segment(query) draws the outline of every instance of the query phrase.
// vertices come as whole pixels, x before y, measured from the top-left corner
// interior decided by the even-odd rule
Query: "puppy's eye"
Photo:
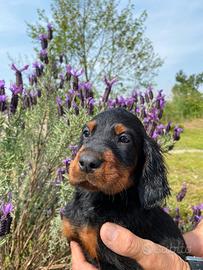
[[[83,130],[83,137],[87,138],[88,137],[90,136],[90,133],[88,129],[87,128]]]
[[[124,134],[123,134],[118,138],[118,142],[123,143],[129,143],[130,141],[130,139],[128,135]]]

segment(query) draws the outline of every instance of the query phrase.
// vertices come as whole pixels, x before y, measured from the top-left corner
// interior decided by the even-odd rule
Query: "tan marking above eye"
[[[114,128],[116,134],[118,135],[126,131],[127,129],[123,124],[119,123],[120,124],[116,124]]]
[[[91,132],[95,129],[96,125],[96,121],[95,120],[91,120],[93,121],[89,121],[87,124],[87,128],[88,127],[90,132]]]

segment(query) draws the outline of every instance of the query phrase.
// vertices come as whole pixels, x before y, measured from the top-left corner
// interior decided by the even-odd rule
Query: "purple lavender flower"
[[[66,172],[69,173],[69,167],[72,159],[68,158],[67,157],[64,161],[63,159],[63,163],[64,163],[66,168]]]
[[[5,81],[4,80],[0,80],[0,89],[3,89],[5,86]]]
[[[34,62],[32,66],[33,66],[34,69],[35,67],[36,76],[39,77],[42,75],[44,69],[44,65],[38,61]]]
[[[142,106],[140,110],[140,118],[142,119],[146,118],[147,114],[146,115],[146,110],[144,106]]]
[[[152,108],[152,109],[148,114],[149,119],[152,121],[159,121],[159,112],[156,108]]]
[[[80,91],[81,89],[84,97],[85,98],[93,97],[92,84],[92,82],[91,84],[88,80],[87,82],[82,82],[78,84],[78,88]]]
[[[23,86],[22,72],[28,69],[29,65],[25,65],[23,68],[19,69],[14,65],[16,64],[12,64],[11,67],[12,70],[15,71],[16,79],[16,86],[21,87],[19,86]]]
[[[181,218],[179,208],[176,208],[175,210],[176,214],[175,212],[175,217],[173,219],[177,226],[179,225]]]
[[[201,213],[201,212],[203,209],[203,204],[200,204],[196,206],[192,206],[193,214],[191,220],[192,223],[195,227],[203,218],[203,217]]]
[[[6,203],[1,206],[1,211],[4,217],[5,215],[5,217],[12,212],[13,208],[13,206],[11,202],[7,203]]]
[[[148,118],[147,132],[149,136],[155,139],[156,140],[158,136],[158,135],[155,131],[157,124],[156,122],[152,121]]]
[[[22,94],[23,90],[23,89],[22,85],[18,86],[15,84],[14,84],[10,86],[10,89],[13,95],[15,95]]]
[[[56,100],[58,107],[58,114],[59,116],[63,116],[65,112],[64,113],[63,104],[61,97],[57,97]]]
[[[68,109],[72,108],[71,107],[71,97],[67,94],[66,93],[65,104]]]
[[[170,132],[171,128],[171,126],[172,122],[170,121],[169,121],[165,129],[165,132],[168,133]]]
[[[69,64],[67,65],[66,66],[66,80],[69,82],[71,78],[72,74],[71,73],[72,68],[70,64]]]
[[[141,111],[140,107],[138,106],[136,106],[135,111],[136,114],[139,115]]]
[[[50,63],[49,62],[47,49],[43,49],[40,51],[40,55],[39,56],[41,61],[45,63],[46,64]]]
[[[173,139],[176,141],[178,141],[180,139],[180,135],[183,131],[184,130],[176,125],[174,129],[173,135]]]
[[[114,108],[116,107],[116,100],[114,99],[109,99],[108,102],[108,108],[111,108],[109,109]]]
[[[84,72],[84,70],[83,69],[79,70],[78,70],[71,68],[70,72],[73,77],[73,89],[77,91],[79,88],[79,76],[81,76]]]
[[[149,103],[150,101],[148,93],[148,91],[146,91],[145,94],[145,99],[146,103]]]
[[[156,107],[157,109],[162,111],[164,109],[165,103],[165,95],[162,94],[163,90],[160,90],[158,93],[157,97],[156,98],[156,102],[155,100],[156,104]]]
[[[72,76],[74,77],[78,77],[77,78],[83,74],[84,73],[84,69],[81,69],[79,70],[71,68],[71,72],[70,70]]]
[[[153,101],[153,93],[151,85],[148,89],[148,95],[151,101],[152,99]]]
[[[72,106],[74,110],[76,115],[80,114],[79,113],[79,108],[77,104],[76,104],[74,100],[73,99]]]
[[[57,176],[56,179],[55,179],[53,184],[55,185],[53,186],[60,186],[64,179],[64,175],[66,171],[65,170],[64,168],[58,168],[57,172]]]
[[[165,213],[169,214],[170,210],[168,207],[164,207],[162,208]]]
[[[4,112],[6,109],[7,108],[6,103],[6,95],[0,95],[0,112]]]
[[[74,159],[78,151],[78,145],[69,145],[69,147],[68,147],[71,151],[71,158]]]
[[[119,80],[115,77],[114,77],[111,79],[107,79],[106,75],[104,78],[104,81],[106,85],[108,88],[112,88],[112,86]]]
[[[116,105],[119,107],[126,107],[125,100],[126,99],[122,96],[120,96],[116,98]]]
[[[134,102],[136,102],[137,104],[138,98],[138,94],[136,90],[133,90],[132,95],[133,99],[134,97]]]
[[[49,39],[47,40],[52,40],[53,38],[53,25],[50,23],[48,23],[47,26],[48,34],[47,38]]]
[[[37,83],[37,78],[36,74],[30,74],[28,77],[30,85],[32,86]]]
[[[26,94],[24,95],[23,96],[23,108],[25,109],[30,108],[32,104],[31,101],[30,96]]]
[[[73,98],[75,96],[75,92],[74,89],[70,89],[68,92],[71,98]]]
[[[154,140],[158,140],[156,139],[160,136],[159,135],[156,130],[155,130],[152,135],[152,137]]]
[[[4,80],[0,80],[0,95],[5,95],[5,81]]]
[[[94,108],[95,102],[94,98],[90,98],[92,97],[88,98],[88,115],[93,115],[94,112]]]
[[[11,202],[7,202],[9,203],[4,203],[1,205],[0,212],[0,237],[3,236],[4,236],[9,233],[10,233],[10,228],[12,221],[12,217],[10,215],[13,209],[13,206]]]
[[[112,89],[112,86],[119,80],[115,77],[111,79],[107,79],[106,75],[104,78],[105,85],[106,83],[106,88],[104,94],[102,98],[102,100],[105,104],[108,100],[109,96]]]
[[[6,101],[6,95],[0,95],[0,104],[2,101],[2,103]]]
[[[177,201],[180,202],[183,200],[187,192],[187,187],[186,183],[183,183],[182,187],[180,191],[176,196]]]
[[[42,91],[39,89],[37,89],[37,97],[39,97],[39,99],[42,95]]]
[[[42,50],[43,50],[47,49],[48,45],[48,35],[43,33],[44,34],[40,34],[39,37],[40,42],[41,40],[41,44]]]
[[[126,97],[125,104],[129,111],[130,111],[134,108],[133,107],[135,101],[134,97],[129,97],[131,98],[127,98]]]
[[[145,100],[141,92],[139,95],[140,100],[140,104],[142,104],[142,106],[145,102]]]
[[[157,125],[156,129],[156,133],[159,135],[163,135],[164,134],[165,126],[162,124],[158,124],[160,125]]]

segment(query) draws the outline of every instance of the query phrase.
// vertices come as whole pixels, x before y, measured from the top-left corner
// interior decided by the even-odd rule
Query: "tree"
[[[168,105],[172,106],[173,114],[175,113],[180,116],[184,118],[197,117],[201,117],[203,114],[203,95],[200,91],[199,89],[200,87],[203,83],[203,73],[190,75],[188,77],[181,69],[176,75],[176,83],[172,89],[173,97],[172,102]]]
[[[155,53],[152,44],[149,39],[145,37],[145,27],[144,25],[147,15],[145,11],[139,16],[135,18],[135,6],[129,1],[122,9],[120,1],[116,0],[54,0],[51,7],[54,32],[54,40],[52,50],[57,57],[64,55],[67,63],[76,66],[82,66],[84,69],[85,77],[87,81],[91,80],[98,84],[105,75],[111,77],[116,76],[132,86],[137,86],[151,83],[158,70],[162,63],[161,59]],[[39,21],[36,25],[28,24],[28,33],[33,39],[37,38],[44,28],[44,23],[50,22],[44,11],[38,10]]]

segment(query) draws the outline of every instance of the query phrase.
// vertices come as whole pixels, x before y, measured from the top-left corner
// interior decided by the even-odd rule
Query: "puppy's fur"
[[[161,209],[161,203],[170,193],[166,175],[167,174],[162,155],[159,147],[155,141],[148,137],[142,124],[136,116],[121,108],[110,110],[103,112],[98,115],[84,127],[77,155],[70,165],[70,183],[75,186],[75,192],[72,201],[66,206],[63,218],[63,230],[65,235],[69,241],[74,240],[80,244],[88,261],[103,270],[133,270],[142,269],[135,261],[118,255],[113,252],[106,247],[101,240],[99,234],[101,226],[106,222],[113,222],[125,227],[141,238],[149,239],[174,251],[183,258],[185,258],[187,251],[182,235],[170,216]]]

